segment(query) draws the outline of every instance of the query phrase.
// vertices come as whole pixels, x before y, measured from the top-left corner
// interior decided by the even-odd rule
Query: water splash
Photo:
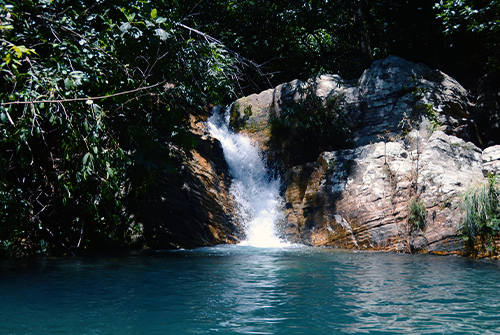
[[[236,202],[245,230],[247,239],[240,244],[258,247],[280,247],[290,245],[278,238],[276,230],[276,222],[280,220],[281,214],[278,207],[280,202],[279,189],[280,183],[278,179],[269,178],[265,164],[259,154],[258,148],[252,145],[249,139],[243,135],[232,132],[229,127],[229,109],[224,116],[222,108],[215,107],[212,115],[207,122],[210,134],[221,142],[226,160],[233,178],[232,185],[230,191]]]

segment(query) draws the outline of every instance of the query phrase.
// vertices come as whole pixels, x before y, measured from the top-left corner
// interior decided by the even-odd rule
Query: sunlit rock
[[[427,252],[439,254],[464,254],[465,250],[458,229],[462,219],[461,196],[468,187],[485,181],[485,175],[499,173],[500,152],[499,145],[481,150],[484,144],[474,118],[474,109],[469,101],[467,92],[457,81],[440,71],[393,56],[373,63],[356,83],[344,81],[340,76],[324,75],[305,82],[295,81],[264,92],[240,99],[233,104],[231,124],[257,142],[264,149],[272,167],[280,169],[283,177],[282,192],[285,198],[284,214],[286,218],[281,228],[282,234],[290,240],[314,245],[405,252]],[[273,139],[269,116],[291,101],[300,101],[306,91],[325,99],[338,95],[343,96],[343,107],[347,110],[353,136],[351,146],[332,151],[324,150],[316,158],[297,165],[288,157],[296,154],[271,145]],[[418,229],[410,225],[408,204],[412,198],[424,203],[425,225]]]

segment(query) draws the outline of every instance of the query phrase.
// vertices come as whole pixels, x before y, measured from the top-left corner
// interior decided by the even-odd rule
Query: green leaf
[[[166,19],[162,17],[158,17],[156,20],[156,23],[160,24],[165,22],[167,21]]]
[[[132,25],[128,22],[123,22],[119,28],[123,33],[125,33],[132,28]]]
[[[63,185],[63,186],[67,192],[69,198],[70,196],[71,198],[71,193],[68,186],[67,185]]]
[[[109,177],[114,177],[114,174],[113,169],[112,169],[108,166],[106,167],[107,171],[108,177],[111,176]]]
[[[17,58],[21,58],[23,53],[20,47],[14,45],[14,46],[11,47],[11,51],[15,51],[14,52]]]
[[[23,45],[19,46],[13,45],[11,48],[11,52],[12,50],[15,54],[17,58],[21,58],[23,55],[24,54],[30,55],[32,53],[36,53],[33,49],[29,49]]]
[[[11,25],[0,25],[0,30],[12,30],[13,28],[13,26]]]
[[[4,59],[3,57],[3,59],[7,65],[12,61],[12,57],[10,53],[6,55]]]
[[[85,154],[83,158],[82,163],[85,166],[86,165],[88,160],[91,159],[92,159],[92,154],[89,152]]]
[[[156,19],[157,15],[157,11],[158,10],[154,9],[151,11],[151,15],[152,19]]]
[[[76,87],[75,83],[73,79],[69,77],[67,77],[64,81],[64,82],[66,89],[71,90],[69,89],[74,89]]]
[[[164,41],[170,37],[170,34],[168,33],[164,30],[160,28],[159,28],[155,30],[156,35],[160,37],[160,39]]]

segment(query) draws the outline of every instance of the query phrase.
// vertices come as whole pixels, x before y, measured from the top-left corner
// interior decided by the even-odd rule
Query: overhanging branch
[[[246,66],[254,68],[261,76],[265,78],[271,87],[273,87],[267,76],[261,71],[261,66],[250,60],[242,56],[238,53],[225,46],[222,42],[215,38],[203,32],[185,25],[181,23],[176,24],[181,27],[197,34],[205,38],[206,41],[209,42],[214,43],[220,46],[225,50],[232,54],[240,63]]]
[[[166,80],[163,81],[156,84],[127,91],[111,94],[112,95],[94,97],[76,98],[71,99],[51,100],[26,101],[18,101],[1,103],[2,106],[8,105],[21,104],[27,104],[50,103],[58,103],[69,102],[80,101],[97,100],[101,100],[106,99],[112,97],[123,95],[134,93],[143,90],[148,89],[164,84]]]

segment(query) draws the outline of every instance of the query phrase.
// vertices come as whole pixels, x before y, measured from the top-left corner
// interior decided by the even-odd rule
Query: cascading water
[[[276,223],[280,218],[281,214],[278,208],[279,202],[279,187],[280,183],[278,179],[269,178],[266,167],[256,147],[252,145],[249,139],[242,135],[232,132],[229,127],[229,109],[224,115],[221,107],[215,107],[212,115],[207,122],[210,134],[221,142],[226,160],[233,178],[232,185],[230,191],[236,201],[241,219],[245,228],[246,238],[241,244],[258,247],[279,247],[289,245],[278,238],[276,230]]]

